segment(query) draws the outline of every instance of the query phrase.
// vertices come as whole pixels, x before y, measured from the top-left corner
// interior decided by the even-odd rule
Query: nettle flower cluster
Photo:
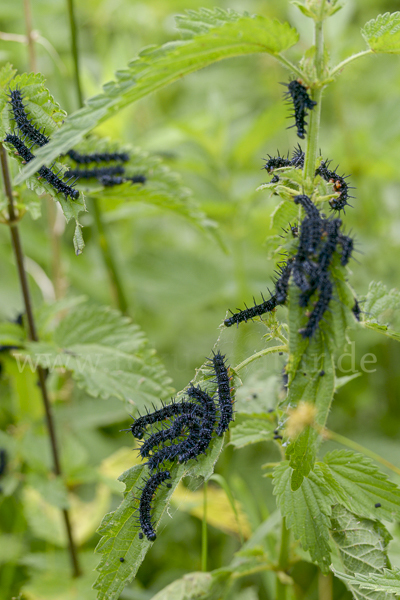
[[[291,235],[298,240],[295,252],[288,253],[286,262],[278,264],[274,293],[267,300],[262,296],[262,303],[258,304],[254,301],[254,306],[232,314],[223,323],[228,327],[272,311],[278,306],[286,303],[291,282],[300,290],[299,305],[307,310],[308,321],[305,327],[298,331],[305,338],[312,338],[317,330],[332,300],[334,287],[330,273],[330,269],[337,255],[342,267],[347,265],[354,251],[354,240],[342,231],[342,218],[327,217],[323,214],[310,197],[304,194],[302,188],[292,177],[293,169],[304,169],[305,154],[299,144],[291,156],[268,156],[264,168],[273,177],[269,185],[278,195],[283,188],[290,195],[294,203],[300,205],[303,209],[304,216],[298,225],[290,226]],[[320,163],[314,173],[332,188],[326,197],[333,213],[345,212],[345,207],[350,205],[348,201],[350,188],[346,180],[348,176],[339,175],[336,170],[329,170],[330,161],[320,159]],[[289,90],[284,94],[293,101],[295,122],[298,137],[304,139],[307,111],[313,109],[316,103],[310,99],[307,89],[299,79],[286,84]],[[360,315],[357,299],[352,310],[358,320]]]

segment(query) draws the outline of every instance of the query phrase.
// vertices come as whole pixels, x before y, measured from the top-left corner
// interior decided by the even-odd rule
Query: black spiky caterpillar
[[[328,169],[331,160],[326,160],[321,162],[315,172],[315,176],[319,176],[327,182],[333,185],[333,191],[339,195],[329,200],[330,207],[334,211],[339,211],[344,210],[346,206],[352,206],[348,203],[348,199],[355,198],[349,194],[349,189],[355,189],[347,184],[346,180],[350,175],[343,175],[339,176],[337,172],[338,167],[333,171]],[[294,151],[291,160],[288,155],[284,158],[277,150],[277,156],[275,157],[269,155],[263,168],[267,170],[271,175],[275,170],[284,167],[293,167],[299,169],[303,169],[304,165],[305,155],[299,144]],[[278,175],[275,175],[270,183],[278,183],[280,179]]]
[[[105,187],[111,187],[122,184],[127,182],[131,182],[131,184],[144,184],[147,179],[145,175],[137,175],[129,177],[124,177],[107,175],[103,175],[103,176],[99,178],[100,183]]]
[[[203,411],[201,406],[188,402],[177,402],[173,401],[159,409],[145,415],[143,415],[136,419],[129,429],[129,430],[136,439],[142,439],[147,427],[156,423],[160,423],[179,415],[186,415],[196,417],[203,417]]]
[[[139,520],[142,531],[139,534],[139,538],[143,538],[144,534],[149,541],[153,541],[157,538],[153,523],[151,521],[151,502],[158,488],[162,483],[171,478],[170,471],[161,471],[148,478],[142,490],[139,506]],[[167,487],[172,487],[171,484],[167,484]]]
[[[59,193],[64,194],[65,198],[70,197],[76,200],[79,196],[79,191],[73,188],[73,184],[69,185],[58,177],[58,173],[54,173],[51,169],[43,165],[37,172],[38,176],[44,179]],[[31,151],[17,135],[11,134],[7,134],[3,142],[13,145],[12,146],[16,149],[17,153],[25,162],[29,162],[35,158],[35,157]]]
[[[344,210],[345,206],[349,204],[348,199],[353,197],[349,195],[349,189],[351,189],[346,180],[350,176],[344,176],[346,175],[339,176],[337,172],[338,167],[333,171],[328,168],[331,161],[326,160],[321,162],[315,173],[316,175],[320,175],[326,182],[333,184],[333,190],[340,195],[336,198],[332,198],[329,202],[332,209],[336,211]]]
[[[305,86],[300,79],[291,81],[287,84],[283,84],[289,89],[284,93],[285,98],[290,99],[293,104],[294,110],[293,116],[295,119],[295,124],[290,127],[297,127],[297,136],[302,139],[304,139],[306,134],[306,127],[307,123],[306,121],[307,111],[313,109],[317,103],[311,99]]]
[[[13,118],[17,127],[23,135],[29,138],[32,143],[39,146],[43,146],[49,142],[49,138],[32,124],[32,120],[28,116],[26,112],[26,108],[23,102],[23,97],[21,91],[18,89],[13,90],[9,89],[8,98],[9,96],[13,115]]]
[[[139,453],[142,458],[148,457],[154,447],[161,445],[168,441],[174,441],[184,434],[185,429],[195,429],[200,427],[200,420],[196,417],[189,414],[182,414],[177,417],[167,429],[162,429],[157,431],[144,441],[143,442],[140,448]]]
[[[71,169],[67,172],[72,176],[84,179],[90,179],[94,178],[98,179],[105,176],[111,176],[120,175],[124,174],[125,170],[122,165],[116,165],[114,166],[106,167],[90,169]]]
[[[341,265],[345,266],[350,259],[354,248],[354,243],[352,238],[341,233],[340,228],[342,224],[341,219],[326,219],[306,194],[298,194],[294,199],[294,203],[302,206],[306,214],[300,225],[300,234],[296,255],[290,258],[277,272],[278,278],[275,285],[275,293],[270,300],[235,314],[223,322],[228,327],[235,323],[239,323],[268,312],[286,301],[291,276],[294,285],[300,289],[299,303],[300,307],[307,307],[314,293],[319,292],[319,296],[309,318],[307,326],[300,330],[301,336],[309,338],[313,336],[328,307],[333,295],[333,286],[329,276],[329,269],[338,246],[342,248],[340,256]]]
[[[229,429],[230,422],[234,420],[233,415],[233,408],[231,394],[231,380],[228,373],[228,367],[226,366],[225,357],[220,351],[216,351],[210,360],[216,376],[216,381],[218,388],[219,420],[216,432],[217,436],[222,436],[225,431]]]
[[[130,158],[129,154],[125,152],[120,153],[116,152],[108,153],[100,153],[82,154],[75,150],[72,149],[67,152],[67,156],[76,163],[79,164],[102,163],[103,162],[128,162]]]

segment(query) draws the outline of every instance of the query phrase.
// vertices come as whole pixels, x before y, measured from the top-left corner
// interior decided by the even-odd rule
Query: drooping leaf
[[[374,19],[367,22],[362,30],[362,34],[369,47],[376,53],[387,53],[396,54],[400,53],[400,12],[395,12],[393,13],[386,13],[378,16]]]
[[[102,93],[89,99],[84,108],[71,115],[66,121],[62,130],[53,136],[53,141],[39,152],[35,163],[29,164],[24,172],[19,178],[20,182],[37,170],[43,163],[49,164],[56,157],[75,145],[98,124],[109,118],[123,107],[179,79],[184,75],[194,72],[212,63],[226,58],[262,52],[277,54],[294,45],[298,40],[298,32],[287,24],[261,16],[242,15],[234,11],[216,8],[212,10],[188,11],[187,15],[178,18],[178,25],[185,38],[181,41],[170,42],[162,46],[145,48],[127,67],[116,72],[116,80],[104,84]]]
[[[353,576],[338,572],[334,570],[335,575],[347,584],[349,588],[354,587],[358,588],[361,590],[372,590],[375,592],[383,592],[400,596],[400,569],[395,569],[391,570],[387,569],[383,569],[383,573],[375,573],[367,575],[357,573]],[[381,594],[379,596],[386,599],[388,597]]]
[[[385,474],[381,473],[370,459],[360,454],[347,450],[336,450],[325,455],[324,462],[330,474],[341,489],[336,492],[337,501],[344,505],[348,510],[366,517],[377,519],[385,519],[389,520],[400,519],[400,490],[394,483],[390,482]],[[326,483],[331,489],[331,493],[336,494],[333,487],[326,478]],[[374,507],[377,503],[380,507]]]
[[[274,493],[277,497],[277,502],[282,514],[286,519],[286,526],[292,530],[295,538],[301,542],[303,549],[309,551],[312,559],[317,561],[323,571],[327,573],[330,562],[330,554],[329,531],[332,499],[329,491],[319,470],[309,472],[308,476],[304,477],[300,487],[294,492],[291,487],[291,482],[293,470],[286,460],[274,469]]]
[[[13,115],[7,95],[8,89],[21,89],[24,105],[28,114],[32,120],[33,125],[39,130],[44,130],[47,137],[53,136],[65,118],[66,114],[54,100],[44,84],[45,80],[42,74],[26,73],[17,76],[2,89],[0,95],[0,136],[2,140],[7,133],[13,133],[15,129],[15,123],[13,119]],[[82,192],[76,200],[59,193],[44,179],[35,175],[39,168],[33,168],[27,181],[28,188],[35,191],[39,195],[47,193],[60,203],[66,220],[75,219],[77,225],[74,239],[76,250],[80,253],[83,247],[83,242],[78,219],[79,213],[85,210],[84,198]],[[20,172],[23,166],[23,159],[15,154],[15,148],[10,144],[4,145],[10,156],[18,165]],[[66,166],[56,162],[52,170],[56,173],[60,170],[59,177],[63,175],[66,170]],[[35,156],[38,151],[39,146],[34,146],[31,151]],[[58,159],[58,153],[53,159]],[[29,166],[36,161],[30,161]],[[25,143],[30,146],[29,140]],[[14,181],[17,185],[17,176]]]
[[[276,427],[274,422],[270,422],[264,419],[247,419],[231,428],[231,435],[230,444],[238,448],[243,447],[247,445],[269,440],[273,440],[273,432]]]
[[[166,375],[165,369],[153,351],[147,348],[147,342],[141,329],[117,311],[107,308],[86,303],[71,310],[55,330],[51,340],[47,342],[29,343],[17,358],[22,369],[25,364],[34,369],[37,364],[52,370],[59,368],[71,371],[73,377],[81,387],[93,396],[103,398],[116,397],[142,409],[170,395],[169,379]]]
[[[386,549],[391,537],[382,524],[377,521],[368,520],[355,515],[339,504],[332,509],[331,528],[331,536],[338,549],[341,560],[345,570],[345,574],[352,577],[356,574],[361,575],[382,574],[389,565]],[[356,582],[342,579],[356,600],[393,600],[394,596],[382,592],[362,590]],[[341,573],[335,570],[335,575],[341,579]]]
[[[137,571],[152,543],[145,538],[140,540],[138,536],[139,530],[137,520],[136,509],[139,501],[134,499],[140,495],[138,488],[148,475],[148,469],[143,465],[137,465],[122,474],[119,480],[125,484],[124,498],[116,511],[105,516],[98,531],[102,536],[96,550],[102,557],[97,569],[100,573],[94,586],[98,591],[98,600],[116,600],[127,583],[135,577]],[[223,438],[218,438],[213,441],[207,454],[194,464],[174,465],[170,468],[172,488],[168,490],[164,485],[157,493],[152,503],[152,521],[157,527],[168,506],[170,497],[182,478],[186,476],[194,477],[195,481],[208,479],[212,473],[216,461],[221,451],[223,443]],[[123,563],[119,562],[120,556],[125,559]]]

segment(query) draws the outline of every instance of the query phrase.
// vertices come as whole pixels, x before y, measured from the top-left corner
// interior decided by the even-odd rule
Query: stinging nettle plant
[[[66,477],[61,467],[62,446],[59,442],[48,394],[48,371],[57,367],[69,373],[81,390],[96,398],[123,400],[134,413],[130,433],[142,442],[138,452],[147,463],[137,461],[118,478],[125,487],[121,504],[104,517],[98,531],[101,537],[96,550],[100,556],[94,588],[99,599],[117,599],[135,577],[149,550],[163,535],[162,519],[182,479],[193,492],[203,483],[202,570],[175,581],[157,594],[155,598],[228,598],[238,581],[260,571],[273,574],[276,600],[302,597],[291,575],[300,561],[317,565],[327,600],[333,597],[333,581],[341,580],[354,598],[389,599],[400,593],[400,570],[391,567],[387,549],[391,536],[382,522],[400,519],[400,490],[371,460],[372,453],[326,428],[335,390],[347,383],[336,376],[335,361],[345,348],[349,328],[363,327],[399,340],[400,335],[377,321],[384,309],[398,306],[399,296],[374,283],[362,302],[348,282],[347,264],[353,259],[354,240],[346,230],[346,215],[357,200],[347,177],[332,169],[319,140],[323,94],[351,61],[376,53],[400,53],[400,13],[386,13],[367,23],[362,34],[369,48],[332,67],[324,42],[324,23],[343,7],[338,0],[310,0],[292,3],[314,23],[315,40],[297,65],[284,55],[300,38],[294,27],[269,18],[220,9],[191,11],[176,20],[183,39],[146,49],[79,110],[67,117],[45,86],[44,78],[36,73],[17,75],[10,65],[0,71],[1,161],[6,192],[1,200],[1,221],[10,229],[25,306],[22,323],[3,323],[0,327],[1,350],[11,352],[16,361],[33,364],[38,375],[52,451],[54,477],[46,488],[60,496],[53,504],[61,511],[75,578],[91,577],[76,548],[83,542],[74,531]],[[286,226],[274,247],[277,269],[273,292],[258,304],[225,316],[209,361],[199,367],[192,382],[170,401],[172,391],[167,373],[138,326],[129,319],[126,294],[107,240],[103,213],[114,203],[144,202],[180,214],[207,234],[214,229],[175,174],[149,153],[91,135],[92,129],[140,98],[221,59],[262,52],[273,55],[287,70],[285,99],[294,110],[293,147],[281,154],[267,156],[264,167],[271,180],[259,187],[279,199],[272,219]],[[26,188],[39,194],[48,193],[59,203],[66,219],[76,221],[74,245],[77,256],[85,250],[80,218],[86,209],[96,222],[99,242],[119,311],[95,305],[82,299],[62,300],[33,312],[18,225],[27,211],[38,218],[39,208]],[[224,488],[234,513],[238,515],[231,491],[223,478],[212,473],[226,441],[236,449],[264,440],[277,446],[282,460],[265,466],[272,483],[278,509],[250,536],[227,566],[207,573],[207,482],[211,477]],[[285,356],[282,391],[274,407],[275,397],[251,414],[235,396],[247,366],[276,354]],[[236,365],[219,353],[228,327],[250,328],[257,317],[264,318],[266,347]],[[321,445],[329,438],[352,448],[329,452],[320,459]],[[4,433],[5,450],[17,461],[18,443]],[[10,496],[18,484],[10,481],[4,492]],[[75,187],[65,177],[78,178]],[[1,453],[2,471],[6,460]]]

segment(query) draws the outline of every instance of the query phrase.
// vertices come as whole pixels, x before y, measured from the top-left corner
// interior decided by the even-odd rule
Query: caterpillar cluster
[[[145,535],[151,542],[157,538],[151,519],[151,501],[158,487],[167,479],[171,478],[169,471],[159,470],[167,462],[185,463],[206,453],[211,442],[214,433],[221,437],[234,417],[231,382],[224,356],[218,351],[208,360],[213,370],[217,387],[217,401],[199,386],[190,385],[187,391],[188,400],[178,402],[174,401],[136,419],[129,429],[135,438],[143,440],[139,452],[141,457],[146,458],[149,471],[156,472],[146,480],[139,502],[139,521],[141,530],[138,536],[142,539]],[[158,429],[152,428],[157,424],[162,426]]]
[[[125,168],[120,164],[95,168],[84,168],[70,169],[69,172],[79,179],[96,179],[105,187],[112,187],[130,181],[132,184],[137,183],[144,184],[146,181],[146,176],[142,174],[131,176],[125,175]],[[66,154],[79,165],[86,165],[92,163],[128,162],[129,158],[129,154],[125,153],[111,153],[81,154],[73,150],[71,150]]]
[[[288,84],[284,84],[288,89],[284,96],[293,103],[294,111],[293,116],[295,119],[295,123],[292,127],[297,127],[297,136],[302,139],[304,139],[306,134],[306,127],[307,123],[306,121],[307,111],[313,109],[317,103],[310,98],[307,89],[301,81],[302,80],[291,80]]]
[[[127,182],[144,184],[147,178],[141,174],[130,177],[126,176],[124,167],[120,165],[89,169],[71,169],[61,178],[50,169],[43,166],[38,172],[39,177],[43,177],[59,193],[76,200],[79,196],[79,191],[73,187],[78,179],[96,179],[105,187],[110,187]],[[31,151],[33,146],[41,147],[49,143],[49,138],[33,124],[32,118],[28,115],[21,90],[17,88],[9,91],[8,95],[12,113],[12,117],[16,127],[22,136],[11,134],[7,135],[4,141],[13,145],[19,155],[26,163],[36,158]],[[67,152],[67,156],[78,165],[88,165],[92,163],[102,163],[119,162],[123,163],[129,161],[129,153],[121,152],[82,154],[72,149]],[[67,182],[63,181],[67,174],[69,178]],[[76,177],[72,185],[67,183]],[[25,145],[26,140],[30,142],[30,146]]]
[[[17,128],[23,137],[20,137],[14,133],[6,135],[4,142],[10,144],[15,148],[16,152],[26,163],[32,161],[36,156],[31,152],[32,146],[43,146],[48,143],[49,139],[43,132],[37,129],[28,116],[20,89],[10,90],[8,95],[14,121]],[[60,172],[54,173],[51,168],[42,166],[36,174],[44,179],[59,193],[64,194],[65,198],[70,197],[75,200],[79,197],[79,191],[73,188],[75,181],[70,186],[69,183],[73,177],[70,177],[66,182],[58,176]],[[24,144],[27,139],[31,142],[29,147]]]
[[[308,316],[307,325],[298,332],[305,338],[312,338],[328,308],[333,295],[333,285],[330,277],[329,270],[334,256],[337,252],[338,247],[341,248],[340,257],[340,264],[345,267],[351,258],[354,247],[354,240],[340,231],[342,224],[341,219],[326,219],[307,195],[299,195],[294,198],[295,204],[300,204],[306,213],[300,225],[299,241],[296,254],[288,259],[286,263],[279,267],[278,277],[275,283],[275,293],[267,302],[263,297],[263,303],[236,313],[223,322],[227,327],[266,313],[285,303],[288,292],[290,280],[300,289],[299,306],[306,308],[314,294],[318,292],[318,298]],[[352,312],[359,317],[358,302]]]
[[[329,199],[330,208],[334,211],[339,211],[344,210],[345,206],[351,206],[348,201],[351,197],[348,190],[353,189],[346,181],[349,175],[338,175],[337,168],[333,171],[328,169],[331,160],[326,160],[321,162],[315,172],[315,176],[319,176],[325,181],[333,185],[333,192],[337,194],[337,197]],[[291,160],[288,154],[286,158],[281,156],[278,151],[275,157],[268,155],[268,157],[263,168],[271,175],[276,169],[293,167],[303,170],[305,155],[299,144],[294,151]],[[271,183],[278,183],[281,178],[275,173]]]

